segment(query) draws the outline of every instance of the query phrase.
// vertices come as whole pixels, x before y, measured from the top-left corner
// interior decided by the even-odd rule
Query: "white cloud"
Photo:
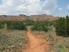
[[[69,9],[69,5],[67,5],[68,10]]]
[[[63,8],[58,8],[59,11],[63,10],[61,9]]]
[[[56,9],[57,5],[57,0],[44,0],[44,2],[42,2],[39,0],[2,0],[3,3],[0,8],[0,15],[2,13],[3,14],[9,14],[16,15],[21,13],[29,15],[40,14],[52,14],[55,9]],[[1,11],[2,11],[3,12],[1,12]]]
[[[0,5],[0,15],[7,14],[6,10],[5,10],[3,5]]]

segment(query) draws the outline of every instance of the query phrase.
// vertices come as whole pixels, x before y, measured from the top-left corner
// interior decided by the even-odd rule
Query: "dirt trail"
[[[33,34],[32,35],[31,31],[29,31],[27,32],[27,36],[29,39],[29,45],[27,49],[23,51],[26,52],[49,52],[48,49],[49,48],[48,43],[47,41],[41,38],[37,37]]]

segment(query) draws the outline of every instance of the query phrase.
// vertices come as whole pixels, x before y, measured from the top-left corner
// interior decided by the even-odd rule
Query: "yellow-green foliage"
[[[67,52],[69,51],[65,48],[63,49],[61,49],[60,52]]]

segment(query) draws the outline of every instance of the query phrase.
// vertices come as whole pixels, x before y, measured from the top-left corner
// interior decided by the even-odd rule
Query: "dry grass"
[[[22,48],[24,48],[26,46],[23,44],[28,43],[28,39],[26,35],[26,31],[22,31],[22,30],[4,30],[4,29],[2,29],[0,30],[0,35],[7,35],[9,39],[8,39],[9,42],[8,42],[7,47],[10,47],[11,51],[12,52],[16,50],[16,52],[18,51],[18,52],[22,52]],[[5,52],[7,51],[7,52],[10,52],[8,51],[9,49],[4,50]],[[6,45],[6,44],[4,44],[5,42],[3,44]],[[14,50],[15,47],[16,49]],[[1,52],[3,52],[3,50]],[[2,36],[3,37],[3,36]],[[10,44],[10,45],[9,44]],[[12,47],[12,48],[11,48]],[[17,47],[17,48],[16,48]]]

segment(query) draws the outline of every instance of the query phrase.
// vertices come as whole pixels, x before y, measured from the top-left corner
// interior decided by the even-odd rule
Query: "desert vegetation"
[[[26,30],[26,28],[23,22],[21,21],[7,21],[6,25],[7,23],[7,26],[8,29],[13,29],[22,30]]]
[[[31,29],[33,30],[40,31],[46,31],[47,32],[49,28],[50,24],[48,21],[38,21],[34,23]]]
[[[0,52],[18,52],[16,51],[21,52],[22,52],[22,49],[26,46],[23,44],[28,42],[28,40],[26,34],[26,27],[22,21],[0,21]],[[5,28],[6,28],[6,29],[5,30]]]
[[[21,50],[25,47],[24,44],[25,43],[29,42],[28,41],[27,37],[26,36],[26,31],[22,31],[16,30],[18,31],[15,31],[11,32],[13,31],[9,32],[8,31],[6,32],[1,31],[0,34],[0,52],[4,52],[2,51],[7,52],[18,52],[16,51],[21,52],[23,51]]]
[[[64,17],[66,18],[60,18],[60,19],[56,21],[55,26],[56,31],[57,35],[68,36],[69,36],[69,16]]]
[[[2,21],[0,21],[0,29],[4,28],[4,22]]]
[[[68,20],[69,22],[69,16],[65,16],[67,17],[62,17],[58,20],[52,22],[53,27],[48,31],[48,34],[46,34],[45,39],[48,40],[51,46],[50,50],[53,52],[69,52],[69,45],[68,47],[69,41],[68,42],[69,37],[69,33],[68,35],[69,31],[68,33],[69,29],[69,25]],[[52,31],[52,29],[53,29],[53,30]]]
[[[31,20],[26,20],[24,21],[23,21],[26,26],[31,26],[36,22]]]
[[[53,21],[47,21],[49,20],[41,21],[35,21],[31,20],[19,21],[0,21],[0,52],[22,52],[22,49],[25,47],[24,42],[25,44],[28,43],[29,40],[28,39],[26,35],[27,31],[27,27],[31,26],[30,27],[31,34],[33,32],[37,33],[35,32],[37,32],[40,37],[39,33],[42,32],[45,34],[41,36],[43,36],[43,39],[47,40],[49,42],[50,48],[49,50],[52,52],[68,52],[69,50],[69,45],[68,47],[69,41],[69,16],[65,16],[67,17],[60,17],[60,19]],[[6,28],[5,30],[3,29]]]

